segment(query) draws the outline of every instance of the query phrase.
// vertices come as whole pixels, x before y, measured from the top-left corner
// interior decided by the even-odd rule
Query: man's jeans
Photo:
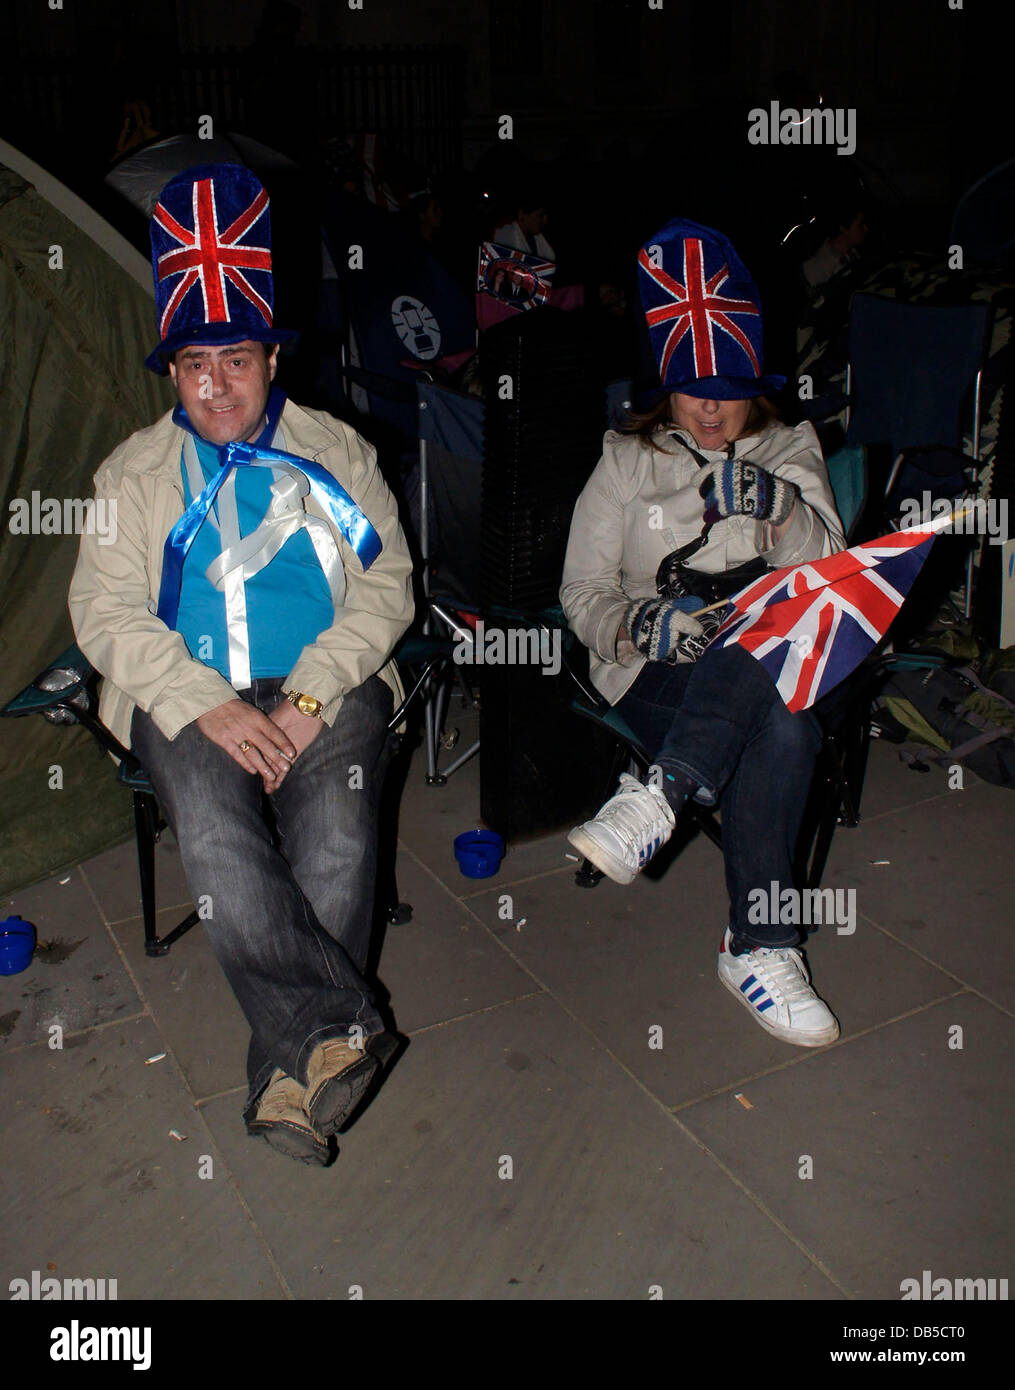
[[[821,741],[820,724],[810,711],[791,714],[762,666],[737,645],[708,652],[695,664],[648,663],[616,708],[656,760],[670,763],[693,778],[702,790],[694,798],[708,805],[720,804],[727,885],[731,904],[730,925],[734,934],[752,946],[783,947],[798,944],[802,937],[791,924],[749,922],[750,891],[762,888],[767,903],[773,880],[782,888],[794,887],[793,864],[796,843]]]
[[[346,696],[336,719],[300,754],[269,802],[274,815],[278,847],[263,816],[262,779],[247,772],[191,723],[169,742],[142,711],[134,710],[131,744],[149,776],[166,818],[176,836],[193,901],[208,908],[205,926],[215,954],[251,1027],[246,1118],[276,1067],[306,1085],[306,1063],[317,1042],[347,1034],[354,1023],[362,1026],[364,1038],[382,1030],[383,1024],[363,974],[371,935],[376,874],[378,809],[391,746],[386,730],[393,703],[391,690],[376,676]],[[259,680],[238,695],[267,713],[278,703],[283,679]]]

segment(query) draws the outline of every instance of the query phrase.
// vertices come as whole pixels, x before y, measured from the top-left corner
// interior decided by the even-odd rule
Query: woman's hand
[[[795,484],[779,478],[766,470],[742,460],[729,459],[711,465],[698,491],[705,501],[704,520],[712,523],[733,515],[742,515],[771,523],[773,530],[788,522],[799,493]]]
[[[684,611],[679,601],[656,599],[632,603],[625,614],[620,631],[626,632],[634,646],[643,656],[652,661],[664,661],[676,654],[686,655],[691,659],[697,659],[703,628],[699,621]]]

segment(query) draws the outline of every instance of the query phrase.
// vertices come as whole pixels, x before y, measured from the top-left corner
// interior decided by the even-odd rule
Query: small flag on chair
[[[476,314],[480,330],[520,311],[542,306],[549,300],[551,281],[556,268],[555,263],[494,242],[485,242],[480,245],[477,278]]]
[[[739,644],[765,667],[790,711],[806,710],[848,676],[885,635],[905,599],[938,533],[955,520],[949,514],[917,528],[902,530],[820,559],[766,574],[729,599],[734,610],[717,632],[709,649]]]

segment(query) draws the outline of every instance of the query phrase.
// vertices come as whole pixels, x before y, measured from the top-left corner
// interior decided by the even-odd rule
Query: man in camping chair
[[[378,803],[389,749],[387,726],[400,691],[391,651],[412,619],[411,558],[372,449],[349,426],[321,412],[301,409],[273,384],[279,342],[295,335],[274,328],[268,197],[256,178],[239,164],[190,169],[167,184],[152,215],[151,242],[161,340],[145,365],[171,377],[180,400],[173,412],[123,442],[95,474],[96,495],[116,503],[116,541],[101,546],[84,534],[68,600],[79,646],[104,679],[99,714],[114,734],[136,751],[176,836],[193,900],[203,905],[211,944],[251,1028],[245,1118],[249,1132],[308,1164],[328,1161],[329,1139],[348,1121],[394,1049],[364,977],[373,913]],[[274,836],[263,811],[271,804]]]

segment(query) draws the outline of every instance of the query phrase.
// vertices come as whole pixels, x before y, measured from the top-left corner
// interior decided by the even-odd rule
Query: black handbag
[[[700,600],[704,606],[729,598],[767,572],[770,568],[761,556],[725,571],[712,574],[696,570],[681,561],[687,546],[665,557],[658,568],[655,587],[662,598],[673,599],[690,596]],[[701,547],[696,541],[691,543],[695,551]]]

